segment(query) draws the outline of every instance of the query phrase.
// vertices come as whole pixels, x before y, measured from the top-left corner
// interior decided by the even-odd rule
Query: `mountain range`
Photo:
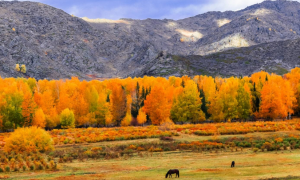
[[[263,70],[272,73],[283,74],[300,65],[300,3],[295,1],[279,0],[275,1],[266,1],[248,7],[240,11],[210,12],[179,20],[163,19],[147,19],[143,20],[127,19],[112,20],[104,19],[93,19],[76,17],[56,8],[40,3],[34,2],[0,1],[0,77],[33,77],[39,79],[62,79],[74,76],[88,80],[120,77],[161,76],[165,77],[172,76],[192,75],[231,76],[244,76]],[[16,64],[25,65],[27,70],[25,74],[15,70]]]

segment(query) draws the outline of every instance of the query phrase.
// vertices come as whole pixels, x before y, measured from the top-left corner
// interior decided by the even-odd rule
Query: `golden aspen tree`
[[[33,78],[28,78],[27,81],[27,83],[30,88],[33,93],[36,88],[37,81]]]
[[[61,114],[60,117],[60,123],[62,128],[75,128],[75,117],[73,111],[68,108],[66,109],[64,109]]]
[[[109,110],[105,118],[105,124],[106,126],[110,126],[111,125],[113,121],[113,117],[110,111]]]
[[[108,116],[109,110],[109,102],[107,102],[107,94],[105,92],[101,92],[99,95],[98,102],[98,108],[96,112],[96,124],[99,126],[106,125],[106,117]]]
[[[291,116],[294,112],[294,110],[297,105],[297,100],[295,96],[294,92],[291,86],[289,81],[285,80],[283,80],[282,83],[282,85],[280,89],[281,90],[283,105],[284,103],[285,110],[284,114],[290,118]]]
[[[129,126],[131,124],[132,118],[131,113],[126,113],[126,115],[123,119],[121,123],[121,125],[125,127],[125,126]]]
[[[27,69],[26,71],[26,67],[23,63],[23,66],[22,64],[20,69],[22,73],[26,73]]]
[[[41,128],[45,128],[46,124],[46,120],[45,115],[42,109],[40,108],[38,109],[37,109],[34,115],[34,117],[32,122],[32,126],[41,127]]]
[[[245,90],[244,86],[241,85],[243,84],[240,84],[237,93],[237,98],[236,96],[237,102],[237,114],[238,118],[244,120],[250,117],[251,113],[251,102],[250,93]]]
[[[210,103],[208,111],[210,115],[211,113],[211,119],[216,122],[219,122],[225,119],[225,116],[223,112],[224,106],[224,105],[221,98],[219,96],[219,92],[215,92],[215,93],[210,95]]]
[[[88,123],[88,122],[85,117],[86,117],[89,112],[89,105],[84,98],[80,93],[76,91],[71,98],[71,108],[74,112],[76,123],[75,121],[76,126],[81,126]]]
[[[205,120],[205,116],[201,109],[201,105],[202,103],[200,97],[200,93],[198,92],[197,85],[195,84],[193,80],[190,80],[186,81],[186,84],[182,93],[178,97],[175,101],[171,110],[171,117],[174,122],[182,122],[180,123],[188,122],[197,123]]]
[[[297,102],[295,103],[294,107],[294,111],[299,112],[300,110],[300,80],[299,82],[300,76],[300,68],[296,67],[296,68],[291,70],[291,72],[285,75],[285,76],[289,83],[294,93],[294,95],[296,99]]]
[[[45,92],[41,94],[40,99],[40,103],[39,107],[42,108],[43,112],[47,115],[49,115],[53,107],[54,108],[55,106],[54,99],[50,90],[46,90]]]
[[[126,116],[126,96],[125,89],[121,84],[117,83],[112,86],[112,92],[110,97],[111,105],[110,104],[111,113],[113,117],[113,122],[116,126],[120,126],[121,124],[122,119]]]
[[[15,69],[16,71],[20,72],[20,65],[18,64],[16,64]]]
[[[137,120],[140,125],[142,125],[147,121],[147,117],[143,110],[141,109],[143,108],[139,109],[138,116],[137,115]]]
[[[132,120],[131,109],[132,100],[131,95],[127,95],[126,100],[126,114],[125,118],[121,121],[123,122],[121,122],[122,126],[128,126],[130,125]]]
[[[56,111],[56,108],[52,108],[49,115],[45,115],[46,121],[46,127],[51,129],[59,125],[60,123],[60,118]]]
[[[35,112],[35,110],[37,106],[34,100],[31,90],[27,84],[22,88],[24,88],[23,91],[24,95],[22,105],[22,115],[24,119],[24,126],[30,126]]]

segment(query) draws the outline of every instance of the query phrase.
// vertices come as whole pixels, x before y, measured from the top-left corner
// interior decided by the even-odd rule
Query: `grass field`
[[[188,151],[174,151],[170,152],[154,153],[152,157],[149,154],[142,157],[138,156],[134,156],[131,158],[126,158],[122,157],[118,159],[104,160],[88,160],[84,162],[78,162],[77,160],[72,163],[65,163],[59,164],[60,168],[58,171],[46,171],[26,172],[1,174],[0,178],[6,175],[11,179],[85,179],[90,179],[117,180],[121,179],[144,180],[154,180],[165,179],[165,175],[168,170],[176,168],[180,170],[180,179],[270,179],[300,179],[300,150],[289,150],[274,152],[261,152],[255,153],[250,149],[244,149],[243,151],[231,152],[207,152],[199,153]],[[145,140],[135,140],[125,141],[103,142],[83,145],[91,147],[102,145],[111,145],[130,144],[148,141],[151,142],[159,141],[159,139],[147,139]],[[198,136],[182,134],[175,139],[181,141],[206,140],[217,137],[207,136]],[[239,136],[262,136],[260,137],[272,136],[280,134],[300,134],[297,131],[293,132],[256,133]],[[236,162],[236,168],[230,168],[231,160]],[[72,146],[59,146],[58,149],[72,148]],[[224,137],[231,137],[229,136],[221,136]]]
[[[273,152],[262,152],[254,154],[250,149],[242,152],[231,152],[209,153],[175,152],[170,152],[161,154],[159,152],[152,157],[134,157],[126,160],[122,158],[115,160],[88,161],[79,163],[77,162],[72,163],[60,164],[61,168],[59,171],[55,172],[21,173],[6,174],[12,179],[96,179],[128,179],[137,180],[141,179],[150,180],[155,180],[164,179],[164,176],[168,169],[177,168],[180,170],[180,179],[265,179],[275,177],[280,177],[284,179],[289,176],[300,176],[300,150],[292,151],[282,151],[277,153]],[[236,161],[236,168],[230,168],[230,164],[232,160]]]

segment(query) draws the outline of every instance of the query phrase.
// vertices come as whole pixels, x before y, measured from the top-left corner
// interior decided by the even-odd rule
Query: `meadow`
[[[180,179],[300,179],[300,173],[299,169],[300,163],[300,138],[298,128],[298,119],[286,121],[267,122],[224,123],[214,124],[159,126],[116,128],[100,128],[53,130],[48,132],[52,138],[62,139],[54,144],[55,150],[43,153],[37,152],[18,154],[5,153],[3,149],[0,153],[1,168],[0,178],[5,179],[127,179],[165,179],[165,175],[168,170],[176,168],[180,170]],[[75,141],[79,134],[86,139],[86,135],[95,134],[95,140],[98,136],[100,141]],[[212,135],[197,134],[196,132],[207,128],[215,130]],[[9,137],[12,133],[1,133],[5,150],[5,137]],[[239,129],[248,129],[247,132],[237,130],[232,134],[232,127]],[[236,162],[236,168],[230,168],[231,160]],[[228,133],[220,133],[220,129],[228,129]],[[117,132],[121,131],[124,137],[119,137]],[[6,168],[10,167],[9,173]],[[66,138],[71,140],[66,142]]]

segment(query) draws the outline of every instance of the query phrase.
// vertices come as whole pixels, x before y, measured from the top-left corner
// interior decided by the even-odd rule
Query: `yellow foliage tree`
[[[74,128],[75,126],[75,117],[73,111],[68,108],[64,110],[63,110],[60,116],[60,123],[62,128]]]
[[[121,124],[123,126],[129,126],[131,124],[132,118],[131,113],[126,113],[126,115],[122,121]]]
[[[139,124],[144,124],[147,120],[147,116],[146,115],[142,109],[143,108],[139,109],[138,116],[137,115],[137,120]]]
[[[15,70],[19,72],[20,72],[20,68],[19,64],[16,64]]]
[[[189,80],[187,81],[183,91],[174,102],[173,106],[171,110],[171,117],[174,122],[182,122],[180,123],[189,122],[196,123],[205,120],[205,116],[202,110],[201,111],[201,106],[202,102],[201,101],[200,94],[197,89],[197,85],[195,84],[193,80]]]
[[[46,118],[44,113],[42,109],[40,108],[37,110],[36,110],[33,120],[32,125],[35,126],[43,128],[46,126]]]
[[[110,111],[109,110],[105,118],[105,124],[106,126],[111,125],[113,121],[113,117]]]
[[[22,73],[26,73],[26,67],[23,63],[23,65],[21,65],[21,71]]]

